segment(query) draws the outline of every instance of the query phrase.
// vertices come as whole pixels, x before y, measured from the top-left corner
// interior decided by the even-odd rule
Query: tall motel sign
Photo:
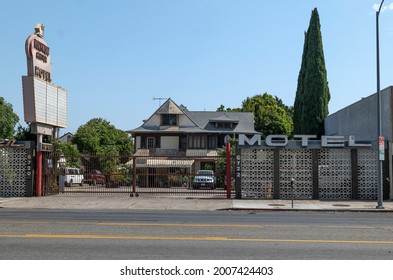
[[[35,144],[33,141],[16,141],[13,139],[4,139],[0,138],[0,196],[23,196],[42,195],[42,152],[51,150],[51,145],[42,142],[43,135],[52,135],[55,128],[65,128],[67,125],[67,109],[68,99],[66,90],[52,83],[52,65],[50,61],[50,49],[44,39],[44,25],[40,23],[35,26],[35,32],[26,39],[25,44],[25,50],[27,61],[27,76],[22,76],[24,112],[24,120],[31,125],[31,132],[37,134],[37,140]],[[35,191],[32,189],[35,185]]]
[[[52,150],[51,145],[43,143],[43,135],[52,135],[54,129],[67,127],[67,121],[68,97],[66,90],[52,82],[52,65],[50,59],[50,49],[44,38],[44,24],[38,23],[35,27],[35,32],[26,39],[25,46],[25,50],[27,61],[27,76],[22,76],[24,111],[24,117],[26,122],[30,123],[31,127],[31,132],[37,135],[36,148],[36,196],[42,196],[42,152]]]

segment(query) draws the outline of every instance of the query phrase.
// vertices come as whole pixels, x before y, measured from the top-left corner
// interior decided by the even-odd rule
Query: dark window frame
[[[196,134],[194,135],[192,134],[188,136],[188,138],[187,145],[188,149],[207,149],[207,135],[203,134]]]
[[[162,114],[161,117],[161,125],[164,126],[178,126],[178,115],[174,114]]]

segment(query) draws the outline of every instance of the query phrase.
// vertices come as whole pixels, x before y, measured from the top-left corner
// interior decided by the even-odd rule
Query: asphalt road
[[[0,259],[73,259],[77,260],[90,259],[107,259],[111,260],[122,259],[182,259],[187,260],[196,259],[200,260],[213,259],[239,259],[300,260],[311,259],[324,260],[351,259],[355,260],[366,259],[373,260],[380,259],[393,260],[393,213],[348,213],[280,212],[218,211],[214,212],[182,211],[139,211],[115,210],[105,211],[10,209],[0,209]]]

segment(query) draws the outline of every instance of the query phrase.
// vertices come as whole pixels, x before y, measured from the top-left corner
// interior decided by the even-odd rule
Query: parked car
[[[202,187],[208,187],[212,189],[215,189],[216,185],[216,179],[212,170],[199,170],[193,180],[193,187],[194,189],[198,189]]]
[[[61,187],[66,186],[70,186],[73,184],[78,184],[82,186],[84,178],[84,176],[82,172],[79,168],[71,167],[63,167],[61,171],[59,178],[59,186]]]
[[[105,185],[105,177],[99,170],[95,170],[89,170],[85,171],[84,176],[84,180],[83,182],[90,185],[95,185],[97,184],[101,185]]]

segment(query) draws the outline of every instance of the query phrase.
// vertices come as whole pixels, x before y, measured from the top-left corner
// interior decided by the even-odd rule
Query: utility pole
[[[377,81],[377,110],[378,114],[377,116],[378,124],[377,122],[378,128],[378,181],[377,190],[378,202],[377,209],[384,209],[383,204],[383,176],[382,163],[384,159],[384,138],[382,135],[382,120],[381,111],[380,76],[380,69],[379,46],[379,16],[384,0],[382,1],[376,14],[376,47]]]

